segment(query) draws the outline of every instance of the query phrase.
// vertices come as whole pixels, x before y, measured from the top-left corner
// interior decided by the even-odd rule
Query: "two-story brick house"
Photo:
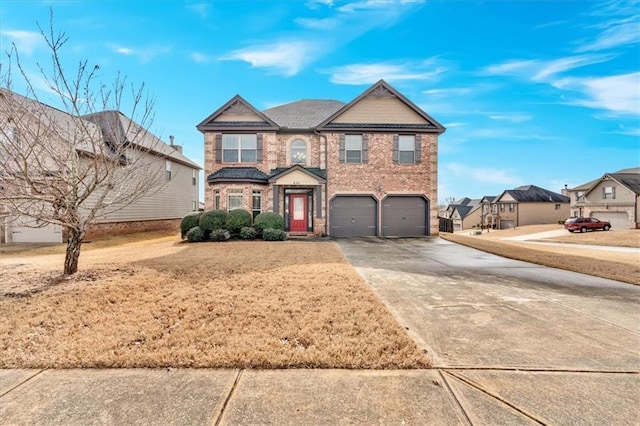
[[[268,211],[280,212],[285,218],[285,228],[288,232],[339,237],[360,236],[409,236],[434,235],[438,233],[437,206],[437,151],[438,137],[446,129],[386,82],[382,79],[349,103],[330,100],[303,100],[260,111],[240,96],[235,96],[196,126],[204,134],[205,150],[205,209],[227,209],[244,208],[256,214]]]

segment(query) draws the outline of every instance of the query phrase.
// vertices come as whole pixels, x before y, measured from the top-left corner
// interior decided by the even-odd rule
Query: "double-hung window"
[[[400,135],[398,139],[398,163],[415,163],[415,145],[416,143],[414,135]]]
[[[243,193],[241,189],[239,190],[230,189],[228,192],[228,210],[230,211],[235,209],[239,209],[243,207]]]
[[[252,213],[254,220],[261,212],[262,196],[262,192],[259,190],[253,190],[252,199]]]
[[[605,199],[615,199],[615,187],[612,186],[602,187],[602,198]]]
[[[171,167],[172,169],[172,164],[170,160],[166,160],[165,163],[165,177],[166,181],[170,181],[172,177],[172,172]]]
[[[345,157],[346,163],[362,163],[362,135],[345,135]]]
[[[228,163],[253,163],[257,162],[257,136],[254,134],[224,134],[222,138],[222,154],[223,162]]]

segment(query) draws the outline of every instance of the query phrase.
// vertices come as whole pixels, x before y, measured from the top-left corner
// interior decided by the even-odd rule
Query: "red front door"
[[[292,194],[290,197],[290,222],[289,226],[290,232],[307,232],[307,218],[308,214],[307,207],[307,194]]]

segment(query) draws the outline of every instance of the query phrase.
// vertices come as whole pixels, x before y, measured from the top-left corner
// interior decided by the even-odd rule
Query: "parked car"
[[[589,230],[594,230],[601,229],[607,231],[611,229],[611,224],[607,221],[601,221],[594,217],[573,217],[565,220],[564,227],[570,232],[576,232],[574,231],[586,232]]]

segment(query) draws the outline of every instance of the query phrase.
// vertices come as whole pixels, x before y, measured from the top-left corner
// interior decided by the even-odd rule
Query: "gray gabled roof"
[[[178,149],[165,143],[149,131],[143,128],[120,111],[110,110],[82,116],[82,118],[95,124],[100,127],[105,143],[110,144],[133,143],[139,147],[147,150],[151,153],[191,167],[200,170],[201,167],[181,153]]]
[[[313,129],[341,108],[345,103],[333,100],[319,100],[305,99],[272,108],[263,111],[264,114],[276,123],[283,129]]]
[[[498,198],[499,201],[505,193],[510,195],[516,202],[545,202],[566,203],[570,202],[570,198],[561,194],[553,192],[549,190],[532,185],[524,185],[511,190],[504,191]]]
[[[608,175],[621,184],[625,186],[636,194],[640,196],[640,173],[614,173]]]

